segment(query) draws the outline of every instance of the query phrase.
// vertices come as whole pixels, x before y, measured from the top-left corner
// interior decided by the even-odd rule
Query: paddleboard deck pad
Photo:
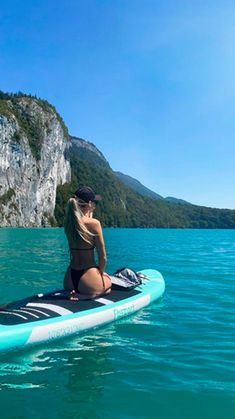
[[[4,352],[43,342],[47,342],[67,336],[77,334],[86,330],[115,320],[131,314],[162,297],[165,289],[165,284],[163,278],[159,271],[147,269],[140,272],[145,276],[142,284],[131,290],[118,290],[113,287],[110,293],[93,299],[74,301],[68,300],[68,292],[61,290],[46,294],[41,294],[0,306],[0,352]]]

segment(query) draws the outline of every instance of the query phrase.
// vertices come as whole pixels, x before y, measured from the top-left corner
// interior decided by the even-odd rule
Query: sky
[[[183,199],[195,204],[221,208],[235,208],[235,47],[235,1],[217,0],[56,0],[0,0],[0,91],[33,93],[53,104],[64,119],[71,135],[77,136],[92,142],[105,156],[112,168],[134,177],[146,186],[162,196],[172,196]]]

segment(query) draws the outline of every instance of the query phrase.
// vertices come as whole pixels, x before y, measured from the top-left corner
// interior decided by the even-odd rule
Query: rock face
[[[0,112],[0,226],[12,226],[37,227],[53,224],[56,193],[57,186],[71,181],[71,174],[70,164],[66,157],[66,153],[71,145],[69,137],[61,119],[53,107],[43,101],[26,97],[21,97],[1,101]]]

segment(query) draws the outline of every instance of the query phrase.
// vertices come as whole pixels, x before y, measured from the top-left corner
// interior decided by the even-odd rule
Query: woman
[[[105,293],[109,293],[111,289],[111,281],[108,275],[104,271],[106,260],[106,253],[102,230],[100,222],[96,219],[92,218],[95,205],[102,197],[96,196],[91,188],[84,186],[76,191],[73,197],[70,198],[68,202],[65,220],[65,231],[68,241],[70,250],[71,260],[70,266],[73,289],[70,295],[70,300],[78,300],[78,293],[85,294],[92,298]],[[94,251],[96,247],[98,254],[98,267],[96,264]]]

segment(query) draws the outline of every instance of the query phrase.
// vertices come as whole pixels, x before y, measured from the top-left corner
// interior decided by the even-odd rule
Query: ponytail
[[[81,207],[88,204],[73,196],[69,200],[67,204],[64,227],[67,238],[74,241],[80,236],[83,240],[92,245],[92,237],[95,235],[89,231],[85,225],[82,220],[83,214]]]

